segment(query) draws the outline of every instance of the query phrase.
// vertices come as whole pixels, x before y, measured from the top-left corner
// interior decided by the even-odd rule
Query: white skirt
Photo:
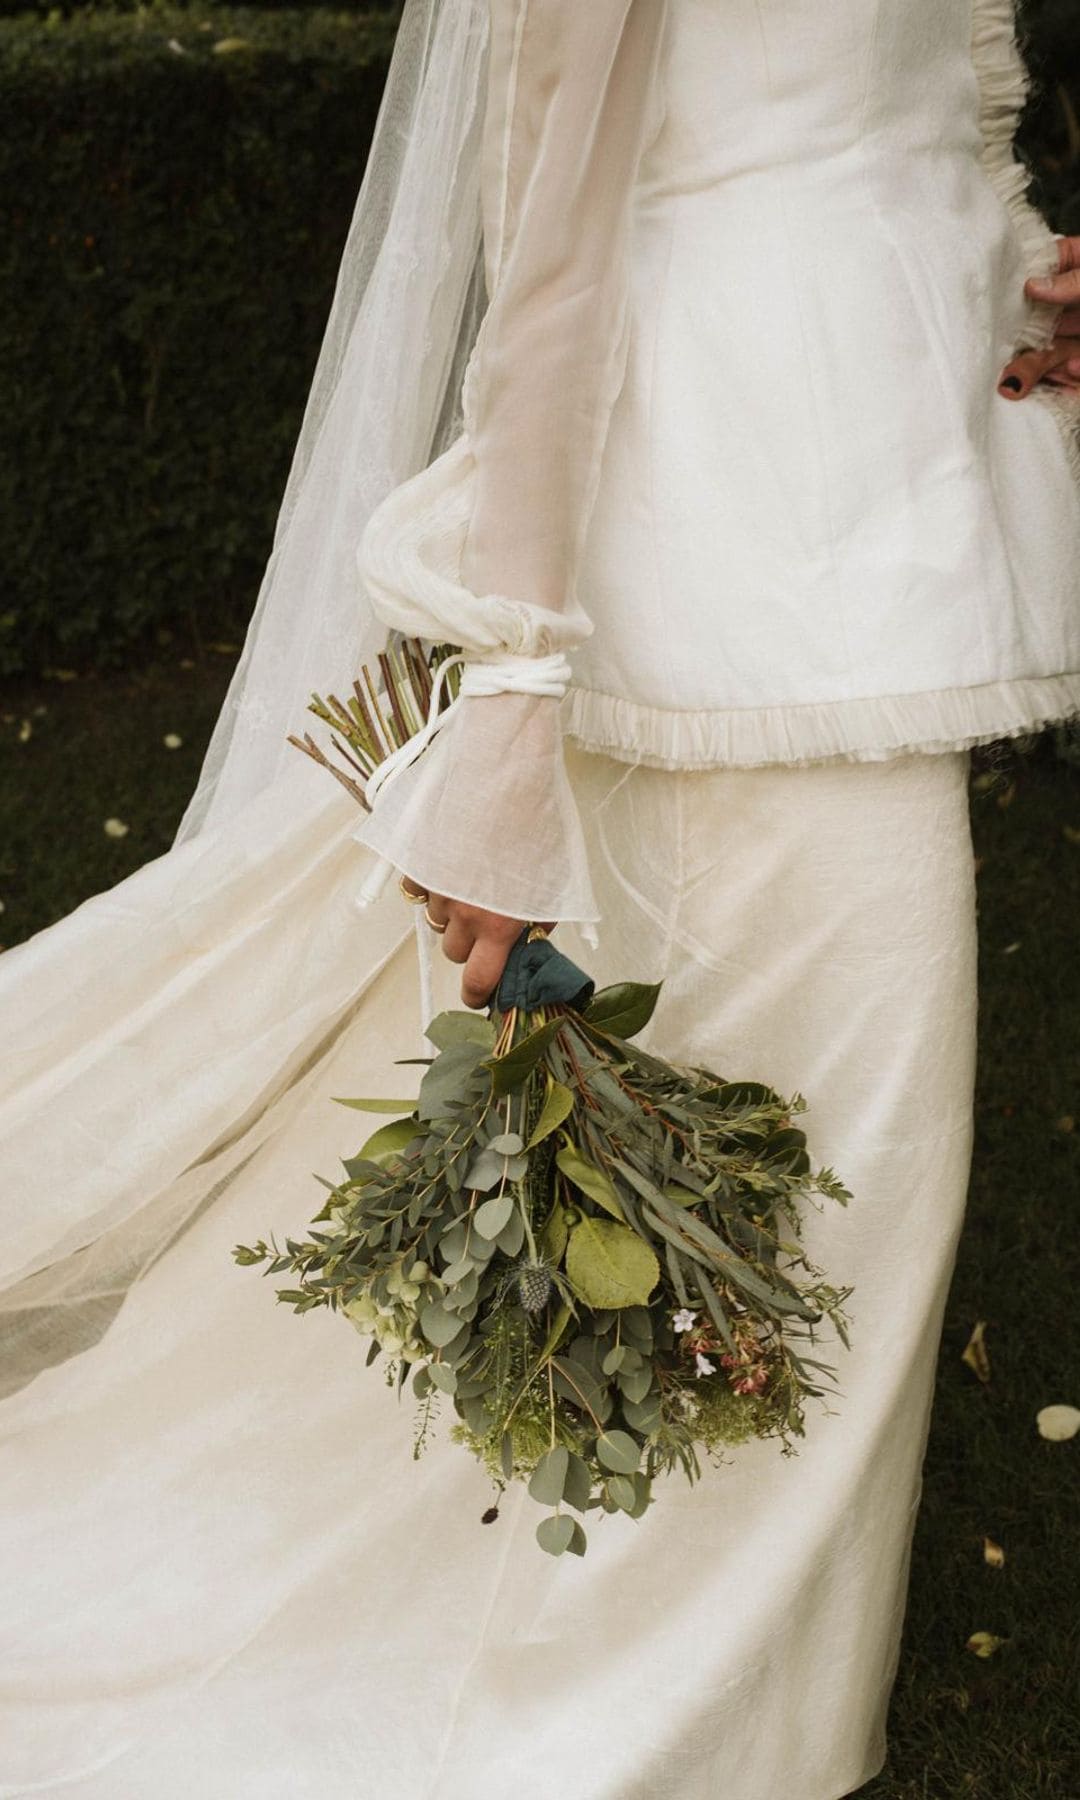
[[[674,772],[622,764],[570,747],[570,770],[588,814],[603,921],[596,950],[564,926],[555,940],[599,979],[663,979],[660,1003],[643,1041],[662,1054],[805,1094],[811,1155],[836,1169],[855,1197],[806,1208],[806,1249],[836,1285],[851,1283],[851,1349],[822,1340],[840,1384],[828,1407],[809,1401],[806,1437],[788,1459],[773,1440],[734,1449],[693,1488],[671,1476],[642,1520],[589,1515],[586,1558],[547,1558],[532,1536],[541,1511],[520,1487],[505,1495],[495,1523],[480,1523],[493,1491],[476,1462],[448,1440],[449,1415],[414,1462],[410,1392],[398,1401],[342,1319],[275,1305],[273,1283],[231,1262],[235,1243],[304,1233],[321,1200],[311,1172],[333,1175],[364,1129],[331,1095],[411,1090],[392,1058],[416,1055],[416,965],[406,937],[281,1092],[267,1091],[222,1150],[186,1175],[187,1224],[135,1285],[97,1343],[40,1374],[0,1406],[6,1440],[0,1471],[0,1795],[67,1793],[89,1800],[487,1800],[513,1791],[525,1800],[837,1800],[881,1769],[943,1312],[964,1210],[971,1148],[976,1006],[975,913],[965,751],[828,765]],[[24,967],[42,996],[65,959],[119,922],[133,957],[143,953],[135,916],[155,877],[143,873],[119,913],[107,895],[44,936]],[[287,997],[271,902],[251,871],[232,886],[233,937],[248,944],[245,978]],[[220,1091],[255,1002],[222,948],[212,1036],[206,1000],[186,1025],[218,1048]],[[439,1005],[457,1005],[458,968],[436,959]],[[129,1063],[128,1106],[138,1118],[138,1069]],[[41,1112],[40,1153],[49,1162],[48,1114]],[[324,878],[341,883],[347,843]]]

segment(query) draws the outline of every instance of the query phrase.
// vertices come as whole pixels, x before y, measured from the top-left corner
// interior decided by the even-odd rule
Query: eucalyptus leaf
[[[636,1493],[636,1502],[630,1514],[632,1518],[639,1518],[644,1513],[651,1502],[651,1479],[641,1471],[636,1471],[633,1476]]]
[[[505,1159],[486,1145],[474,1155],[465,1172],[463,1185],[473,1191],[483,1192],[492,1188],[502,1180],[505,1170]]]
[[[427,1372],[432,1383],[443,1392],[451,1395],[456,1391],[457,1377],[453,1368],[445,1362],[439,1361],[433,1361],[427,1365]]]
[[[536,1530],[537,1541],[544,1550],[557,1557],[568,1549],[575,1530],[575,1522],[566,1514],[552,1514],[541,1521]]]
[[[493,1022],[481,1013],[454,1009],[441,1012],[432,1019],[425,1029],[424,1035],[441,1050],[454,1043],[462,1042],[477,1043],[488,1049],[492,1048],[496,1040],[496,1030]]]
[[[525,1239],[525,1225],[520,1208],[515,1205],[511,1215],[505,1226],[498,1232],[495,1242],[498,1249],[507,1257],[516,1257],[522,1249]]]
[[[641,1454],[640,1447],[629,1433],[619,1430],[599,1434],[596,1447],[597,1458],[604,1467],[617,1474],[631,1475],[639,1468]]]
[[[611,1403],[607,1390],[601,1388],[591,1373],[585,1366],[566,1356],[552,1356],[551,1361],[554,1383],[561,1395],[588,1415],[593,1415],[601,1424],[610,1413]]]
[[[606,1490],[619,1508],[626,1512],[632,1512],[637,1500],[637,1492],[632,1477],[628,1475],[612,1474],[606,1482]]]
[[[592,1478],[588,1465],[583,1458],[572,1452],[568,1455],[568,1462],[562,1498],[564,1502],[579,1511],[585,1511],[591,1494]]]
[[[626,1401],[641,1403],[650,1391],[653,1381],[653,1369],[650,1365],[637,1370],[623,1370],[619,1372],[618,1383],[620,1391]]]
[[[528,1483],[528,1491],[534,1499],[545,1505],[558,1505],[563,1499],[569,1460],[569,1454],[565,1445],[557,1445],[540,1458]]]
[[[587,1539],[586,1534],[580,1522],[575,1520],[571,1536],[567,1546],[568,1553],[583,1556],[587,1547]]]
[[[482,1399],[476,1395],[459,1399],[459,1410],[469,1430],[479,1437],[483,1437],[490,1427],[491,1419]]]
[[[419,1317],[420,1328],[428,1342],[438,1349],[449,1344],[461,1329],[461,1321],[452,1313],[446,1311],[441,1302],[429,1302],[421,1311]]]
[[[467,1255],[463,1256],[443,1271],[441,1278],[448,1286],[454,1288],[475,1270],[475,1261]]]
[[[648,1396],[640,1404],[623,1399],[622,1412],[628,1423],[636,1430],[647,1436],[656,1430],[661,1422],[661,1409],[657,1396]]]
[[[483,1239],[492,1240],[496,1238],[509,1221],[514,1209],[514,1196],[505,1192],[482,1203],[473,1214],[473,1228]]]
[[[517,1156],[524,1148],[523,1141],[518,1133],[512,1132],[504,1132],[490,1139],[487,1147],[502,1156]]]
[[[418,1117],[424,1121],[445,1116],[447,1107],[459,1101],[467,1089],[469,1078],[485,1056],[485,1046],[474,1042],[460,1041],[451,1044],[436,1057],[421,1080],[419,1096],[416,1104]]]

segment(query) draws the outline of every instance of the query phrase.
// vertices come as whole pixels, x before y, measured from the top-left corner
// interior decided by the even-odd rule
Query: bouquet
[[[785,1455],[805,1433],[804,1401],[825,1396],[836,1369],[807,1353],[825,1316],[848,1348],[844,1303],[854,1289],[829,1286],[798,1243],[803,1203],[852,1198],[831,1168],[813,1169],[796,1118],[807,1106],[804,1097],[662,1060],[631,1041],[650,1021],[662,985],[627,982],[600,989],[534,925],[514,945],[488,1011],[445,1010],[426,1027],[432,1047],[415,1099],[343,1098],[344,1106],[394,1116],[370,1135],[334,1182],[305,1239],[235,1246],[236,1262],[299,1278],[277,1294],[298,1313],[324,1306],[340,1312],[369,1343],[367,1362],[386,1357],[386,1378],[400,1393],[408,1377],[418,1409],[413,1455],[420,1456],[437,1412],[451,1411],[450,1437],[480,1459],[496,1486],[488,1523],[508,1482],[522,1481],[545,1510],[536,1540],[550,1554],[585,1553],[584,1515],[594,1509],[640,1518],[652,1500],[654,1479],[679,1467],[691,1483],[701,1476],[701,1458],[754,1437],[778,1437]]]

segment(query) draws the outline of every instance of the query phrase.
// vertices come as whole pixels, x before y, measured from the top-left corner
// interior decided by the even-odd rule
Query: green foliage
[[[650,1503],[653,1478],[679,1465],[691,1481],[701,1473],[696,1451],[752,1436],[802,1436],[804,1397],[822,1397],[830,1366],[794,1349],[827,1314],[846,1345],[843,1302],[852,1290],[828,1287],[791,1237],[798,1224],[797,1199],[819,1194],[845,1204],[850,1197],[831,1170],[813,1170],[792,1116],[806,1104],[753,1082],[726,1082],[708,1070],[667,1065],[611,1032],[616,1020],[640,1030],[656,1005],[658,987],[627,983],[597,993],[584,1014],[565,1004],[438,1014],[426,1033],[436,1047],[412,1114],[372,1132],[330,1194],[307,1241],[236,1246],[236,1262],[302,1278],[278,1294],[299,1313],[321,1305],[340,1311],[390,1359],[389,1379],[399,1383],[414,1362],[413,1391],[423,1404],[419,1450],[434,1399],[445,1395],[457,1413],[451,1435],[479,1458],[497,1483],[527,1480],[532,1498],[557,1509],[536,1534],[549,1554],[585,1553],[585,1533],[559,1509],[597,1507],[638,1519]],[[812,1277],[805,1287],[792,1278],[798,1266]],[[779,1268],[781,1250],[794,1258],[790,1271]]]
[[[0,511],[8,523],[0,607],[0,671],[51,661],[114,660],[164,626],[197,640],[236,634],[249,614],[261,579],[376,115],[396,25],[390,14],[155,6],[130,12],[0,20],[0,90],[6,123],[0,153],[4,219],[0,274],[0,379],[6,399],[0,423]]]

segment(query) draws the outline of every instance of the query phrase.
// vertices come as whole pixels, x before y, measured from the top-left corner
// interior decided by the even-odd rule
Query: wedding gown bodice
[[[668,767],[748,766],[953,749],[1039,728],[1080,710],[1080,457],[1077,397],[1043,385],[1016,403],[997,389],[1011,355],[1050,342],[1061,310],[1024,295],[1025,277],[1057,270],[1056,234],[1030,202],[1013,138],[1027,86],[1010,0],[619,0],[571,12],[494,0],[495,57],[485,139],[484,220],[490,304],[464,380],[464,430],[449,450],[389,495],[369,519],[358,561],[377,613],[394,628],[462,645],[467,655],[571,653],[558,723],[585,748]],[[574,819],[543,708],[503,693],[454,718],[356,834],[431,889],[522,918],[594,918],[581,825]]]
[[[638,173],[632,246],[634,325],[626,382],[616,403],[579,586],[595,629],[576,651],[568,723],[585,742],[665,762],[764,761],[843,750],[869,751],[1004,732],[1043,680],[1050,709],[1064,676],[1080,702],[1080,520],[1067,426],[1048,392],[1011,404],[995,388],[1032,312],[1022,284],[1033,266],[1057,266],[1054,234],[1022,200],[1023,172],[1000,137],[1009,73],[1006,9],[971,0],[678,0],[670,9],[661,78],[665,117]]]

